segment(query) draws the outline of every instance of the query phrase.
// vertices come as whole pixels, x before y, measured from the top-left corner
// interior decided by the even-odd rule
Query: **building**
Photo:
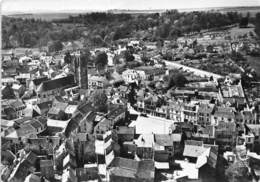
[[[118,158],[118,157],[113,160],[113,161],[108,171],[109,171],[109,177],[111,181],[116,182],[153,182],[155,177],[155,171],[154,162],[151,160],[145,160],[137,161],[130,159],[122,158]]]
[[[35,91],[35,93],[42,82],[47,81],[49,80],[47,76],[42,76],[44,77],[35,78],[31,80],[27,81],[30,82],[28,84],[29,90]]]
[[[203,103],[199,105],[198,110],[198,124],[206,126],[204,125],[210,125],[211,123],[211,116],[214,110],[215,105],[213,104],[203,104]]]
[[[186,103],[188,104],[184,104],[183,109],[183,121],[186,122],[191,122],[195,124],[197,124],[198,118],[197,120],[198,116],[198,105],[197,105],[193,103]]]
[[[13,90],[16,97],[19,98],[22,96],[24,95],[22,94],[24,94],[26,89],[24,85],[13,84],[12,87]]]
[[[72,87],[74,84],[74,76],[72,75],[68,75],[68,76],[51,80],[45,81],[40,84],[36,92],[37,94],[38,102],[44,102],[53,100],[55,97],[61,95],[61,91],[65,89],[65,88]]]
[[[219,121],[220,122],[232,123],[235,122],[235,115],[234,108],[230,107],[216,107],[216,108],[212,116],[211,121],[212,119],[212,124],[218,125]]]
[[[40,167],[41,175],[47,179],[53,179],[54,177],[54,165],[52,160],[40,160]]]
[[[108,82],[106,78],[101,76],[92,76],[88,78],[88,88],[91,89],[101,89],[105,88],[108,84]]]
[[[78,86],[82,89],[88,89],[88,68],[87,63],[88,61],[86,57],[81,54],[84,54],[80,52],[75,54],[74,55],[74,63],[73,61],[74,67],[75,79]]]

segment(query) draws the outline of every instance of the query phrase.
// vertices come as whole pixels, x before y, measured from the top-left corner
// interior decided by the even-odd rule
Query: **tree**
[[[134,57],[130,52],[129,50],[128,50],[124,52],[125,61],[127,62],[131,62],[134,61],[135,58]]]
[[[49,52],[56,52],[62,50],[63,46],[61,42],[59,41],[56,41],[52,42],[49,46]]]
[[[72,61],[72,56],[71,56],[69,51],[67,52],[66,53],[64,59],[64,61],[66,64],[70,64]]]
[[[108,57],[106,53],[104,52],[98,52],[96,56],[95,63],[97,69],[100,70],[104,69],[108,62]]]
[[[238,164],[239,163],[242,161],[238,161],[230,165],[228,169],[225,172],[225,174],[230,182],[245,182],[249,180],[248,177],[248,168],[244,165],[240,166],[242,165]]]
[[[249,18],[250,17],[243,17],[240,22],[239,26],[241,27],[239,28],[246,28],[248,26]]]
[[[170,76],[168,84],[169,89],[170,88],[174,86],[181,87],[182,87],[188,82],[184,75],[181,73],[174,73],[171,75]]]
[[[133,86],[131,86],[130,92],[128,94],[128,100],[132,107],[136,102],[136,94],[135,90]]]
[[[100,112],[105,112],[106,114],[107,110],[107,97],[104,90],[100,89],[96,90],[91,94],[91,95],[89,100],[99,113]]]

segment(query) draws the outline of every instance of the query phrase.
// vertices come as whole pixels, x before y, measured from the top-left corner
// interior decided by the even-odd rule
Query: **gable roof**
[[[117,157],[112,161],[111,166],[112,167],[110,171],[114,176],[122,176],[124,177],[136,179],[137,178],[142,179],[153,178],[154,176],[154,170],[155,170],[154,166],[154,162],[151,160],[146,160],[138,161],[130,159],[118,157]]]
[[[155,139],[155,143],[162,146],[173,146],[173,142],[180,142],[181,140],[181,134],[180,134],[174,133],[176,134],[156,134],[154,135]]]
[[[18,108],[25,107],[25,105],[22,100],[18,99],[19,100],[15,100],[15,101],[10,103],[10,106],[14,108]]]
[[[117,129],[117,134],[135,134],[135,127],[121,126],[120,125]]]
[[[88,112],[94,111],[94,106],[93,108],[91,103],[86,103],[84,104],[83,104],[79,106],[78,107],[78,111],[79,109],[80,113],[84,115],[90,113]]]
[[[56,79],[46,81],[42,82],[37,90],[37,92],[44,92],[52,90],[59,88],[62,88],[73,85],[75,83],[74,80],[74,75],[70,75],[68,76]]]
[[[47,76],[43,76],[45,77],[41,77],[33,79],[32,82],[35,83],[33,84],[37,86],[41,84],[42,82],[47,81],[49,80]]]

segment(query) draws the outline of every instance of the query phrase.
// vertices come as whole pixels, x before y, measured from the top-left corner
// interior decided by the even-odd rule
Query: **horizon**
[[[150,0],[150,2],[146,0],[131,0],[131,2],[128,0],[95,0],[97,1],[88,0],[81,2],[78,0],[71,1],[67,0],[57,0],[53,2],[50,0],[41,1],[43,0],[4,0],[1,4],[1,14],[4,15],[25,14],[28,13],[32,14],[49,13],[71,13],[94,12],[101,12],[117,10],[132,11],[142,11],[169,10],[176,9],[180,11],[183,10],[190,10],[194,9],[203,10],[211,10],[225,8],[259,8],[260,11],[260,1],[256,0],[230,0],[229,2],[225,2],[225,0],[182,0],[182,2],[175,0],[160,0],[160,3],[156,0]],[[186,4],[189,3],[188,7]]]

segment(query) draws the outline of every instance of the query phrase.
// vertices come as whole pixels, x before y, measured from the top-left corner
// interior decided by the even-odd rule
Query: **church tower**
[[[87,62],[88,60],[87,56],[83,55],[85,54],[81,52],[77,52],[79,53],[75,54],[74,63],[75,79],[78,86],[82,89],[88,89],[88,71]]]

